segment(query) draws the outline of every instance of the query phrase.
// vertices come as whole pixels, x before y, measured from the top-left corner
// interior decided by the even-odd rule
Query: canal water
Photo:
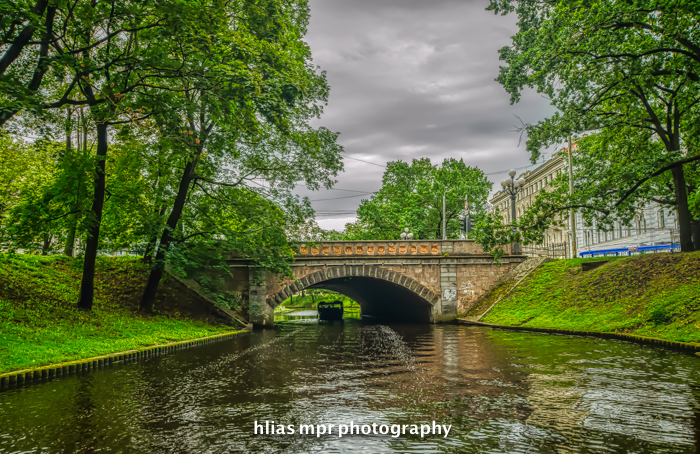
[[[503,331],[456,325],[402,325],[365,323],[356,319],[328,323],[288,315],[273,329],[169,355],[0,393],[0,453],[66,452],[183,453],[390,453],[695,453],[700,435],[700,357],[618,341],[569,336]],[[337,436],[338,425],[410,426],[405,435],[377,434]],[[449,434],[416,435],[408,433],[411,424],[433,424],[451,425]],[[296,429],[294,434],[254,434],[254,424],[269,421]],[[330,435],[299,435],[299,424],[335,424]]]

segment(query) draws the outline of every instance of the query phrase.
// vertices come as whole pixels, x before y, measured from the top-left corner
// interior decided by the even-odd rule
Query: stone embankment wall
[[[202,338],[165,344],[79,360],[46,366],[0,374],[0,391],[23,386],[45,382],[65,376],[90,372],[120,364],[141,361],[187,349],[231,339],[240,335],[250,332],[242,330]]]
[[[460,317],[466,320],[477,321],[484,317],[497,303],[510,294],[513,289],[543,263],[552,260],[544,257],[531,257],[526,260],[514,268],[500,279],[488,292],[484,292],[479,298],[469,305],[465,305],[463,310],[460,311]]]

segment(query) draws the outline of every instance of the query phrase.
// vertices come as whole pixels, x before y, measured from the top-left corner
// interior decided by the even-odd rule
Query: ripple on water
[[[290,323],[217,344],[21,389],[0,393],[0,452],[288,452],[292,453],[399,452],[424,453],[574,453],[579,452],[694,453],[700,430],[700,362],[695,357],[624,342],[454,326],[414,325],[368,325],[355,320],[324,324],[308,318],[305,324]],[[282,424],[356,423],[407,424],[435,421],[452,425],[450,437],[382,436],[316,436],[253,435],[253,422],[269,420]]]

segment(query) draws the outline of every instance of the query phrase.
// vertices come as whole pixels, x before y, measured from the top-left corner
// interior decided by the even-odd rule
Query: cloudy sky
[[[329,102],[322,119],[314,123],[341,133],[339,140],[345,150],[345,171],[337,177],[336,189],[299,193],[311,197],[320,227],[342,230],[346,222],[355,220],[354,212],[362,199],[369,197],[357,191],[374,191],[379,190],[385,162],[427,157],[437,164],[447,157],[462,158],[469,165],[481,167],[493,183],[501,182],[510,167],[518,168],[529,165],[529,156],[515,129],[521,119],[525,122],[535,122],[554,112],[547,101],[535,92],[526,93],[518,104],[510,106],[508,93],[494,80],[499,69],[498,49],[510,43],[510,38],[516,31],[515,16],[497,16],[485,10],[489,0],[310,0],[311,18],[307,40],[312,50],[315,64],[326,70],[331,88]]]

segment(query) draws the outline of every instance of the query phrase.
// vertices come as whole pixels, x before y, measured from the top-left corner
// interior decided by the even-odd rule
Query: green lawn
[[[218,324],[193,302],[188,302],[186,292],[171,288],[168,283],[162,284],[156,315],[148,316],[136,312],[137,303],[147,272],[146,266],[134,258],[99,257],[95,304],[91,313],[76,310],[81,268],[80,260],[57,256],[43,256],[0,253],[0,373],[86,358],[169,342],[198,338],[230,331],[231,327]]]
[[[599,268],[585,272],[581,271],[581,263],[587,259],[562,260],[545,263],[526,279],[507,297],[496,305],[481,321],[489,323],[508,325],[607,332],[619,332],[685,342],[700,342],[700,252],[684,254],[652,254],[614,259]]]

